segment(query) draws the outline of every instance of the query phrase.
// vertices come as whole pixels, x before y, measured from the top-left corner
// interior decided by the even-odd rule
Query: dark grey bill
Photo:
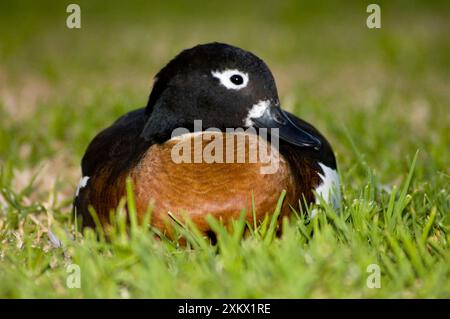
[[[252,119],[252,120],[256,127],[261,128],[268,128],[266,129],[278,128],[278,133],[275,131],[269,131],[270,134],[274,135],[278,135],[279,138],[294,145],[301,147],[313,148],[317,150],[321,147],[321,142],[318,138],[296,124],[289,118],[288,114],[278,107],[268,107],[265,112],[261,117]]]

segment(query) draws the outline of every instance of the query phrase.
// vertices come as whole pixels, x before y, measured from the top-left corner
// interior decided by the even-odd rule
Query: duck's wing
[[[74,207],[75,213],[83,218],[83,225],[88,226],[93,226],[93,221],[88,209],[89,204],[95,208],[98,214],[108,214],[109,207],[116,207],[123,190],[124,176],[126,177],[126,173],[138,160],[148,146],[148,142],[139,137],[145,124],[145,109],[143,108],[128,113],[121,117],[113,124],[98,134],[90,143],[82,159],[81,167],[82,169],[82,178],[75,194],[74,203]],[[117,194],[117,203],[106,202],[106,199],[115,198],[110,194]]]
[[[144,109],[142,108],[128,113],[119,118],[117,121],[110,126],[99,133],[90,143],[82,159],[82,176],[91,176],[107,163],[113,161],[119,160],[131,152],[133,147],[137,141],[145,123]]]
[[[333,206],[338,209],[341,199],[339,175],[338,176],[335,156],[331,146],[327,140],[315,127],[303,120],[290,113],[286,112],[292,122],[296,125],[300,126],[307,131],[320,138],[322,144],[319,150],[299,150],[289,145],[282,146],[285,156],[289,158],[294,174],[302,179],[298,181],[300,189],[302,185],[316,185],[315,192],[321,196]],[[308,189],[303,189],[302,192],[311,202],[314,197]],[[315,171],[319,172],[319,175],[312,176],[304,172],[310,171],[304,168],[305,165]],[[315,179],[304,183],[309,178]],[[304,162],[304,158],[312,159]],[[319,201],[314,199],[316,203]]]

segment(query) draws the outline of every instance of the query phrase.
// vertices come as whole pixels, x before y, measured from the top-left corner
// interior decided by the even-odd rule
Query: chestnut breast
[[[201,132],[188,134],[172,139],[162,144],[156,144],[151,146],[140,161],[132,170],[130,174],[133,179],[138,212],[141,217],[146,212],[149,203],[153,204],[152,224],[161,229],[165,229],[165,220],[170,212],[180,220],[184,219],[186,213],[202,232],[210,230],[205,218],[209,214],[226,222],[238,218],[242,209],[246,209],[248,221],[253,220],[252,199],[253,194],[258,221],[273,212],[282,190],[286,190],[287,194],[282,211],[283,215],[288,213],[289,205],[296,197],[295,183],[288,164],[278,151],[262,138],[250,133]]]

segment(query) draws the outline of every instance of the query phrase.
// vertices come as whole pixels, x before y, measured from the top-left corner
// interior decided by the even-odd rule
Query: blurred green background
[[[344,197],[347,203],[352,203],[367,182],[367,166],[371,169],[380,188],[389,189],[403,180],[416,150],[420,150],[413,191],[418,205],[410,211],[424,220],[431,208],[436,206],[440,222],[447,231],[449,226],[450,46],[450,1],[376,1],[381,7],[381,29],[368,29],[366,25],[368,1],[97,1],[75,1],[81,8],[81,29],[67,29],[66,24],[68,1],[19,1],[1,0],[0,5],[0,162],[3,186],[17,191],[27,186],[36,172],[40,172],[32,192],[27,193],[27,203],[52,201],[63,203],[53,212],[54,218],[66,221],[69,215],[72,196],[80,175],[79,162],[90,140],[101,130],[125,112],[145,105],[151,89],[153,76],[177,53],[196,44],[217,41],[229,43],[253,52],[264,60],[274,73],[283,106],[314,125],[325,134],[335,149],[343,181]],[[0,257],[4,255],[10,237],[1,235],[0,240]],[[37,218],[45,220],[46,215],[37,213]],[[0,196],[0,204],[6,204]]]

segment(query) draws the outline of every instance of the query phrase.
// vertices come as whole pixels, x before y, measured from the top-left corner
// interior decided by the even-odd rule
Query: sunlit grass
[[[236,3],[226,3],[226,11],[217,4],[164,5],[138,1],[125,7],[117,3],[106,9],[99,4],[81,1],[83,28],[73,32],[64,27],[65,7],[59,4],[12,3],[0,8],[0,204],[0,297],[208,297],[288,297],[450,297],[450,194],[449,150],[450,60],[448,4],[405,3],[383,3],[383,28],[375,31],[365,28],[365,7],[354,4],[344,8],[337,4],[303,5],[294,1],[274,7],[269,4],[258,4],[258,11],[249,3],[236,13]],[[313,124],[327,136],[336,151],[342,181],[343,201],[339,214],[322,202],[317,218],[311,220],[302,211],[280,222],[283,236],[277,238],[277,222],[269,218],[259,227],[239,219],[227,232],[217,220],[208,219],[217,236],[215,245],[203,237],[189,224],[174,221],[173,226],[186,243],[168,239],[150,226],[151,213],[143,224],[126,224],[124,205],[132,199],[132,184],[113,218],[111,227],[81,232],[71,218],[71,204],[80,173],[80,157],[95,134],[125,112],[145,105],[154,74],[181,49],[212,40],[228,42],[249,49],[264,59],[274,72],[283,106]],[[377,263],[381,270],[381,289],[367,288],[367,266]],[[81,271],[81,288],[67,288],[67,266],[77,264]]]

